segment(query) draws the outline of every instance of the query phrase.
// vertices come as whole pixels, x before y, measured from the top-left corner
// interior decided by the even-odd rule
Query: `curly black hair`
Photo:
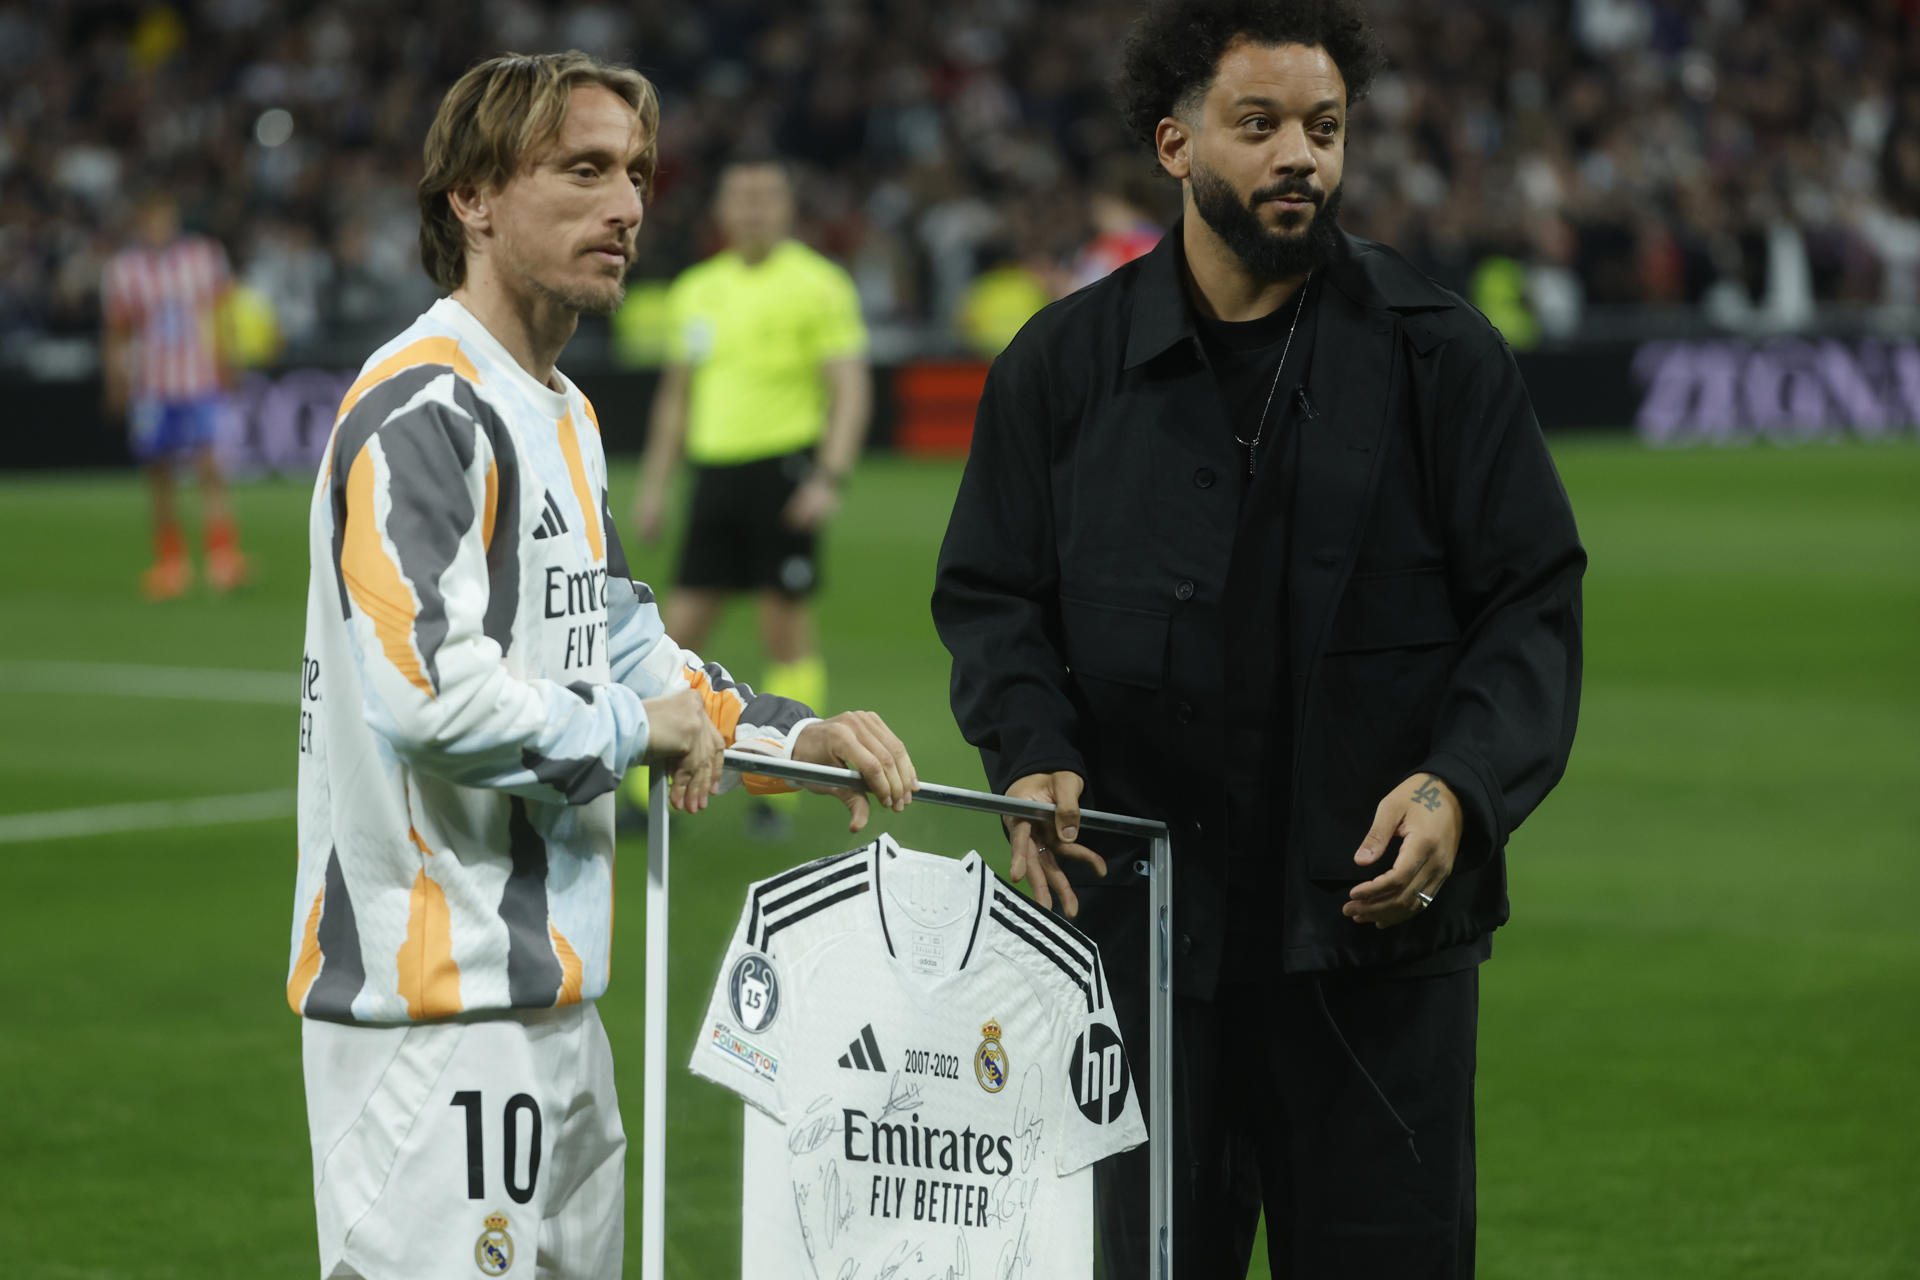
[[[1267,45],[1292,44],[1323,47],[1341,72],[1350,105],[1363,100],[1387,58],[1360,0],[1159,0],[1133,25],[1124,48],[1121,68],[1113,87],[1128,129],[1152,146],[1158,121],[1187,108],[1212,85],[1220,57],[1232,43],[1243,38]]]

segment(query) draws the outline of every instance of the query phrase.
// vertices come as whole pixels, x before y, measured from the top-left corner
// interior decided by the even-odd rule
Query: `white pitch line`
[[[297,792],[289,788],[272,791],[188,799],[133,803],[33,813],[0,815],[0,844],[37,841],[129,831],[237,823],[283,818],[295,810]]]
[[[291,709],[298,697],[299,675],[297,671],[280,672],[234,669],[59,661],[0,661],[0,688],[14,691],[149,697],[275,705]]]

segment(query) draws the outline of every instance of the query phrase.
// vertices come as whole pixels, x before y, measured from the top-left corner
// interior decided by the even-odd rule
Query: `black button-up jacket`
[[[1281,684],[1272,706],[1247,706],[1244,673],[1227,669],[1222,595],[1239,525],[1234,487],[1195,480],[1245,469],[1200,345],[1182,280],[1178,227],[1150,254],[1039,314],[994,364],[978,411],[973,446],[939,559],[932,614],[952,658],[952,708],[997,791],[1028,773],[1072,769],[1088,781],[1083,805],[1161,819],[1173,826],[1179,988],[1209,994],[1217,983],[1226,909],[1224,743],[1250,717],[1284,716],[1291,766],[1270,781],[1281,831],[1269,947],[1276,971],[1301,972],[1412,961],[1486,934],[1508,918],[1503,846],[1563,773],[1574,737],[1581,669],[1581,577],[1586,563],[1568,503],[1509,350],[1481,315],[1381,245],[1350,237],[1324,274],[1306,390],[1312,409],[1291,422],[1292,503],[1274,502],[1271,519],[1286,522]],[[1357,925],[1339,914],[1351,886],[1374,875],[1351,861],[1382,797],[1422,770],[1446,779],[1466,808],[1466,830],[1453,875],[1428,911],[1390,930]],[[1145,961],[1144,892],[1127,882],[1133,849],[1089,834],[1116,874],[1081,890],[1081,920],[1118,970]]]

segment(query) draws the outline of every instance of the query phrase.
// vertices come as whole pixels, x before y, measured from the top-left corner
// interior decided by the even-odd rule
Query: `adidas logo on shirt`
[[[550,491],[545,492],[545,499],[541,522],[532,535],[536,539],[543,539],[567,532],[568,526]]]
[[[839,1066],[864,1071],[885,1072],[885,1067],[870,1023],[862,1028],[860,1036],[850,1044],[848,1053],[841,1056],[838,1061]]]

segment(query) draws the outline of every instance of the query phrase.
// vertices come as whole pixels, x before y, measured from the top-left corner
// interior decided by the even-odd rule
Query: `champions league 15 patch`
[[[742,956],[731,969],[728,982],[728,998],[735,1021],[746,1032],[761,1032],[772,1026],[778,1015],[781,997],[779,980],[770,958],[756,952],[751,952]]]
[[[715,1023],[710,1033],[710,1043],[717,1049],[743,1064],[756,1074],[770,1080],[776,1078],[779,1068],[778,1059],[752,1044],[733,1032],[723,1024]]]

